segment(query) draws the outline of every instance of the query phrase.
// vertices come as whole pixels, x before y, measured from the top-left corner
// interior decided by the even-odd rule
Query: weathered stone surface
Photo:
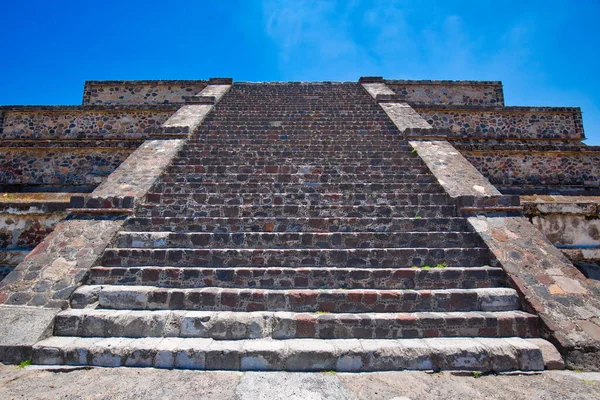
[[[434,128],[445,128],[451,132],[450,137],[459,140],[478,138],[499,139],[513,138],[526,139],[553,139],[580,140],[584,138],[581,120],[581,112],[580,108],[524,107],[456,107],[448,106],[440,107],[415,105],[415,111]]]
[[[214,106],[211,104],[196,104],[192,105],[186,105],[182,107],[163,124],[160,133],[155,134],[155,137],[174,135],[185,137],[189,134],[193,133],[204,120]],[[197,96],[214,97],[217,102],[225,95],[232,85],[211,85],[205,87]]]
[[[0,284],[0,303],[10,305],[21,305],[42,306],[52,308],[63,308],[67,306],[70,295],[84,280],[89,273],[89,269],[96,261],[112,237],[123,224],[123,220],[64,220],[58,224],[54,231],[43,240]]]
[[[460,81],[438,80],[384,80],[389,89],[398,94],[405,96],[409,102],[417,104],[438,104],[443,105],[448,104],[481,106],[486,105],[504,105],[504,99],[502,83],[498,81]]]
[[[33,362],[40,364],[55,364],[64,362],[72,353],[93,353],[92,357],[71,357],[72,365],[121,366],[151,366],[159,368],[172,368],[177,361],[187,368],[230,370],[260,370],[317,371],[335,370],[356,372],[396,370],[438,370],[442,369],[486,371],[527,370],[539,371],[544,369],[544,362],[540,348],[526,340],[517,338],[497,339],[451,338],[388,340],[360,340],[352,339],[322,340],[309,339],[271,340],[227,340],[168,338],[151,338],[137,339],[115,338],[108,339],[90,338],[54,337],[38,342],[33,348]]]
[[[91,196],[95,197],[126,196],[132,196],[136,198],[140,198],[144,196],[161,173],[168,166],[175,155],[181,148],[183,144],[182,140],[148,140],[119,166],[102,185],[95,189]]]
[[[406,103],[380,103],[381,106],[401,132],[403,132],[409,129],[432,129],[431,125],[421,117]]]
[[[28,139],[60,140],[77,139],[138,139],[147,137],[150,132],[159,127],[172,115],[173,110],[136,110],[132,106],[133,110],[113,109],[98,110],[94,109],[56,110],[48,109],[10,110],[5,112],[3,129],[0,134],[0,139]]]
[[[208,81],[202,80],[169,80],[159,81],[153,80],[151,81],[86,81],[84,89],[83,104],[152,104],[183,103],[183,97],[196,94],[206,87]]]
[[[519,291],[525,302],[526,308],[540,315],[543,324],[542,335],[558,347],[565,358],[567,366],[572,368],[599,369],[600,342],[596,336],[600,314],[600,301],[593,288],[588,285],[584,276],[536,229],[523,217],[469,217],[469,222],[475,231],[479,232],[511,279],[515,287]]]
[[[447,141],[410,141],[411,145],[427,165],[447,194],[462,212],[468,214],[472,208],[475,213],[482,212],[501,212],[519,205],[519,198],[515,196],[503,195]]]
[[[36,307],[18,306],[12,306],[0,305],[0,361],[7,363],[17,363],[31,359],[31,347],[37,342],[48,337],[52,334],[54,316],[58,313],[58,309],[52,309]]]

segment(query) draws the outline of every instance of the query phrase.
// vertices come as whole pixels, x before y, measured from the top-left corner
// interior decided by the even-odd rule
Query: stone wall
[[[450,138],[487,138],[496,140],[501,139],[555,139],[581,141],[584,137],[581,110],[576,108],[526,107],[469,107],[447,106],[442,107],[421,105],[414,108],[433,128],[445,128],[450,130],[451,134]]]
[[[178,105],[143,105],[137,106],[108,105],[104,106],[14,106],[0,107],[2,122],[0,129],[0,191],[62,191],[73,192],[90,191],[99,184],[113,171],[147,138],[161,129],[162,124],[178,109]]]
[[[6,193],[0,196],[0,280],[11,271],[16,265],[22,261],[26,254],[41,242],[67,214],[65,209],[68,207],[70,194],[62,194],[52,193],[40,194]]]
[[[59,221],[66,216],[66,209],[69,203],[67,198],[64,202],[56,201],[37,201],[12,203],[4,201],[0,203],[0,248],[12,248],[31,249],[39,244],[47,234],[51,232]]]
[[[65,186],[85,186],[94,187],[99,184],[127,158],[135,149],[111,148],[85,148],[66,147],[62,148],[0,148],[0,190],[11,191],[10,187],[14,187],[18,185],[31,185],[60,188],[67,191],[71,190],[80,191],[80,189],[70,189]]]
[[[11,139],[41,139],[48,140],[59,139],[63,140],[72,139],[127,139],[147,137],[151,133],[159,128],[175,111],[171,106],[163,109],[85,109],[80,107],[28,108],[8,110],[4,112],[4,120],[0,135],[0,139],[6,140]]]
[[[84,88],[83,105],[100,104],[151,104],[184,103],[184,97],[196,95],[207,86],[208,82],[203,80],[169,80],[165,81],[86,81]]]
[[[598,187],[600,176],[600,147],[581,147],[581,151],[563,151],[556,147],[553,151],[536,151],[534,147],[527,150],[510,150],[499,146],[495,147],[471,146],[463,146],[457,145],[462,154],[483,174],[494,184],[502,187],[519,186],[527,185],[536,186],[541,189],[545,186],[565,186]]]
[[[444,104],[469,105],[504,105],[504,100],[502,83],[497,81],[439,81],[423,80],[419,81],[409,80],[384,80],[388,87],[397,94],[405,97],[409,103]]]

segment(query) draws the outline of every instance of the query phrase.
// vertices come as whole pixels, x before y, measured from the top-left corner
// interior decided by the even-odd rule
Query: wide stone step
[[[448,195],[442,193],[430,194],[415,193],[411,194],[403,193],[342,193],[280,193],[276,192],[268,193],[231,193],[227,194],[219,193],[198,193],[190,194],[150,192],[146,195],[144,204],[160,204],[168,206],[175,205],[185,206],[208,205],[247,206],[252,205],[258,206],[265,205],[323,205],[385,205],[394,206],[417,205],[445,205],[449,203]]]
[[[141,217],[264,217],[327,217],[331,218],[340,217],[368,217],[441,218],[454,216],[456,207],[449,205],[390,206],[384,205],[365,205],[361,206],[349,205],[274,205],[252,206],[174,205],[169,206],[141,204],[135,214]]]
[[[504,288],[447,289],[421,290],[365,289],[273,289],[219,288],[215,287],[199,288],[161,288],[153,286],[135,286],[116,285],[112,286],[101,286],[98,291],[98,308],[133,310],[158,310],[162,309],[216,311],[275,311],[347,313],[366,312],[405,312],[502,311],[516,310],[520,308],[520,298],[514,289]],[[91,287],[83,286],[76,291],[89,291]],[[82,307],[85,303],[78,303],[76,307]]]
[[[384,339],[450,337],[532,337],[538,336],[538,318],[534,315],[519,311],[491,312],[447,312],[324,314],[284,312],[265,312],[175,311],[149,311],[72,309],[58,314],[55,320],[54,336],[104,337],[127,337],[131,338],[162,337],[208,338],[222,340],[260,339],[264,338],[283,339],[313,338],[318,339]]]
[[[224,341],[198,338],[83,338],[66,336],[48,338],[37,343],[33,348],[33,364],[50,364],[85,365],[109,367],[122,366],[214,370],[340,371],[357,372],[399,370],[463,370],[500,372],[513,370],[541,371],[545,368],[541,348],[523,338],[437,338],[415,339],[338,339],[334,340],[306,339],[274,340],[269,339]]]
[[[387,136],[392,135],[399,134],[397,127],[393,125],[391,121],[385,124],[373,125],[366,121],[358,124],[343,123],[339,124],[328,124],[289,123],[278,126],[267,124],[253,124],[248,121],[240,121],[238,126],[233,126],[237,122],[229,121],[225,122],[218,126],[205,126],[200,128],[195,138],[201,137],[206,134],[213,135],[245,135],[249,137],[264,134],[269,135],[310,136],[316,136],[320,134],[329,137],[342,134],[358,136],[373,136],[379,134]],[[279,120],[272,123],[277,124]]]
[[[264,266],[275,267],[355,267],[382,268],[433,265],[444,263],[450,266],[461,266],[468,267],[492,264],[488,248],[401,248],[367,249],[232,249],[225,248],[215,249],[195,249],[181,248],[159,249],[108,248],[104,251],[102,265],[109,266],[170,265],[175,266],[218,267]]]
[[[351,134],[341,133],[329,134],[325,133],[311,134],[300,134],[290,135],[279,133],[281,132],[271,134],[263,133],[257,133],[252,135],[240,134],[224,134],[220,132],[209,132],[216,126],[214,122],[206,121],[200,128],[200,134],[193,135],[188,141],[188,143],[219,143],[223,141],[230,143],[237,143],[241,144],[250,141],[266,142],[270,143],[274,141],[309,141],[313,143],[328,142],[334,141],[339,143],[350,142],[362,142],[381,141],[394,142],[403,145],[408,144],[399,133],[391,134],[380,132],[376,132],[361,134]],[[280,123],[285,124],[285,122],[277,121],[269,121],[269,128],[282,128],[277,126]],[[227,124],[221,124],[220,126],[227,129]],[[232,122],[228,120],[226,123]]]
[[[434,176],[430,174],[414,174],[408,173],[404,174],[388,173],[358,174],[272,174],[219,174],[197,173],[166,173],[160,177],[163,183],[172,182],[237,183],[241,182],[258,183],[292,183],[296,184],[351,183],[367,184],[376,183],[433,183],[437,182]]]
[[[201,218],[191,217],[163,217],[149,218],[136,216],[128,219],[125,226],[127,231],[161,231],[184,232],[192,231],[201,232],[229,233],[246,232],[392,232],[415,231],[423,232],[440,231],[467,231],[466,219],[461,218],[313,218],[299,218],[295,217],[287,218],[237,218],[205,217]]]
[[[296,183],[271,183],[233,182],[218,183],[190,182],[159,182],[153,185],[152,191],[159,193],[179,193],[183,194],[210,193],[233,193],[237,194],[252,193],[293,193],[297,194],[320,193],[373,193],[377,192],[394,193],[445,193],[438,183]]]
[[[254,158],[261,159],[281,158],[302,159],[322,158],[324,159],[333,157],[342,158],[394,158],[407,156],[411,150],[409,149],[404,150],[388,148],[380,150],[373,150],[365,151],[345,149],[343,150],[317,150],[313,149],[300,152],[288,149],[280,150],[270,148],[262,150],[248,149],[222,149],[208,150],[201,148],[192,149],[194,148],[184,149],[178,153],[178,157],[234,157],[242,159]]]
[[[328,145],[304,144],[294,144],[285,142],[268,144],[258,144],[254,145],[250,144],[244,145],[210,144],[196,143],[192,142],[185,145],[184,149],[188,151],[196,150],[201,151],[234,151],[238,153],[261,151],[291,151],[303,153],[308,152],[342,151],[346,152],[350,151],[359,152],[390,151],[394,151],[398,154],[412,152],[412,147],[400,145],[395,145],[392,143],[351,144],[332,144]]]
[[[256,267],[234,268],[211,268],[159,266],[125,267],[109,267],[101,266],[93,267],[90,272],[90,285],[150,285],[164,287],[187,288],[208,287],[282,289],[289,288],[305,288],[320,289],[333,288],[356,289],[461,289],[506,286],[506,276],[502,268],[488,267],[447,267],[443,264],[417,268],[379,268],[375,269],[361,268],[314,268],[308,267],[298,268]]]
[[[358,166],[365,167],[370,166],[417,165],[423,165],[423,161],[416,155],[404,155],[391,158],[332,158],[326,159],[311,157],[298,158],[284,157],[258,159],[254,157],[241,157],[237,159],[225,159],[221,157],[197,157],[193,154],[188,154],[184,155],[180,155],[174,159],[172,165],[189,165],[222,166],[238,165],[247,166],[288,166],[295,165],[312,166],[316,168],[324,168],[340,166]]]
[[[273,232],[249,232],[227,233],[199,232],[184,233],[180,232],[119,232],[116,239],[116,246],[124,248],[248,248],[256,249],[267,248],[305,248],[309,249],[316,248],[333,249],[378,248],[461,247],[469,247],[482,245],[478,235],[470,232],[347,232],[325,233]]]
[[[299,163],[291,163],[286,165],[261,165],[257,166],[247,165],[209,165],[179,164],[172,165],[167,168],[167,173],[174,174],[264,174],[299,174],[303,175],[308,174],[320,175],[351,174],[376,174],[380,173],[395,174],[425,174],[430,172],[428,168],[423,164],[417,165],[359,166],[347,165],[336,165],[324,167],[309,165],[303,165]]]

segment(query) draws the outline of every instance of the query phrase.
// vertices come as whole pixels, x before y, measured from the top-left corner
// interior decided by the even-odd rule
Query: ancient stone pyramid
[[[597,365],[598,291],[523,215],[520,196],[553,193],[564,197],[597,194],[599,150],[585,145],[579,108],[505,107],[500,82],[388,81],[375,77],[347,83],[240,83],[221,78],[202,81],[87,82],[82,107],[0,107],[3,147],[2,174],[6,226],[5,265],[18,265],[0,284],[0,321],[7,321],[0,358],[14,362],[30,358],[38,364],[53,364],[247,370],[364,371],[408,369],[535,370],[565,366]]]

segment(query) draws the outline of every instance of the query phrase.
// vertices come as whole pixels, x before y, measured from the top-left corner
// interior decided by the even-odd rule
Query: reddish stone
[[[224,292],[222,293],[221,294],[221,305],[231,307],[233,308],[237,306],[238,297],[238,293],[236,292]]]
[[[295,317],[296,325],[296,337],[303,338],[312,338],[316,337],[316,333],[315,329],[316,325],[316,318],[309,315],[299,315]]]
[[[249,303],[246,308],[246,311],[250,312],[255,311],[261,311],[265,310],[265,308],[264,303],[260,303],[254,302],[253,303]]]
[[[370,292],[366,292],[364,293],[363,294],[363,301],[366,305],[367,304],[371,305],[376,303],[378,298],[378,294],[376,293]]]
[[[158,282],[160,277],[160,270],[158,269],[144,269],[142,273],[142,282],[146,283],[147,282]]]

